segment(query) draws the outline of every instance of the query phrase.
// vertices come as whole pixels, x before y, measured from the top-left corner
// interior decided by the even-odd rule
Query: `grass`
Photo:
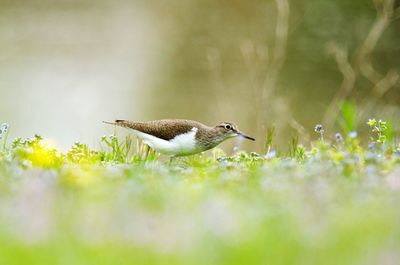
[[[381,121],[370,120],[371,140],[363,143],[353,132],[349,137],[337,136],[335,141],[329,142],[322,127],[321,139],[308,146],[299,145],[297,137],[292,140],[287,153],[274,150],[273,129],[269,130],[264,154],[240,152],[228,157],[219,148],[207,155],[198,155],[179,160],[171,165],[152,152],[146,161],[141,157],[142,147],[129,137],[121,141],[115,135],[103,137],[101,150],[93,150],[84,144],[76,143],[67,154],[54,150],[46,140],[38,136],[27,140],[17,139],[10,144],[5,143],[5,133],[0,138],[0,236],[0,264],[174,264],[395,264],[400,258],[400,215],[398,208],[400,201],[400,151],[394,141],[384,137],[386,124]]]

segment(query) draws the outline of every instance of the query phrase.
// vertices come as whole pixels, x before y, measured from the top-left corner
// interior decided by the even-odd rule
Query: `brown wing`
[[[194,121],[184,120],[160,120],[145,122],[135,122],[124,120],[116,120],[115,123],[108,123],[110,124],[117,125],[122,127],[129,128],[148,134],[152,135],[161,139],[170,140],[176,137],[177,135],[187,133],[195,127],[198,128],[205,127],[205,125]]]

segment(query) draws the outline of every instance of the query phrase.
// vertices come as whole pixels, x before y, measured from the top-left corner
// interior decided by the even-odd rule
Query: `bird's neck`
[[[198,131],[196,136],[197,144],[200,148],[209,149],[214,147],[218,145],[223,142],[226,138],[223,133],[222,133],[214,128],[203,128]]]

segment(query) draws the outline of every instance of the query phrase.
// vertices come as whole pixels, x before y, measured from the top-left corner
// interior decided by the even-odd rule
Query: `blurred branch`
[[[226,89],[223,81],[222,74],[222,67],[221,56],[219,50],[215,48],[208,48],[210,49],[207,49],[206,59],[207,57],[208,66],[212,75],[212,78],[215,83],[215,84],[218,89],[213,90],[215,94],[215,97],[219,99],[221,98],[225,98]],[[221,105],[221,101],[217,100],[216,103],[216,108],[220,114],[221,113],[224,108]]]
[[[277,75],[281,69],[284,63],[286,55],[286,51],[288,35],[289,25],[289,4],[287,0],[275,0],[277,7],[278,14],[277,19],[275,45],[274,53],[272,58],[272,62]]]
[[[251,41],[243,42],[240,48],[250,79],[250,83],[256,94],[257,104],[257,110],[255,118],[258,123],[258,135],[265,133],[265,122],[272,117],[274,117],[278,114],[285,117],[289,117],[293,116],[291,112],[290,106],[285,99],[275,95],[276,89],[276,83],[286,59],[286,52],[288,40],[289,28],[289,20],[290,8],[288,0],[275,0],[277,11],[277,19],[276,23],[274,44],[272,49],[256,47]],[[305,128],[295,119],[291,118],[288,122],[285,122],[284,126],[288,125],[292,128],[297,131],[300,136],[307,141],[310,139],[310,136]],[[278,130],[283,129],[278,127]]]
[[[240,47],[241,53],[244,59],[245,64],[247,72],[248,79],[248,89],[252,91],[254,100],[254,107],[255,109],[253,118],[255,123],[262,126],[263,113],[264,109],[263,99],[260,95],[264,92],[261,91],[263,87],[262,83],[264,79],[266,68],[267,70],[270,63],[269,51],[268,47],[258,46],[251,41],[252,40],[247,40],[242,43]],[[259,128],[256,134],[261,134],[264,128],[260,128],[260,126],[256,126]]]
[[[393,20],[394,13],[400,12],[400,8],[394,9],[394,0],[373,0],[374,4],[377,10],[377,17],[366,38],[359,48],[356,57],[356,63],[349,62],[347,51],[340,48],[334,43],[328,45],[328,52],[333,55],[340,71],[343,76],[343,80],[340,88],[327,109],[323,120],[324,124],[327,128],[332,128],[340,112],[340,103],[346,99],[355,87],[355,83],[359,74],[363,77],[370,81],[373,85],[371,92],[374,99],[374,104],[370,105],[373,107],[383,95],[395,86],[399,79],[399,75],[395,70],[391,69],[384,75],[375,70],[371,58],[372,54],[384,32]]]
[[[389,70],[385,77],[380,80],[374,87],[371,92],[370,103],[366,105],[369,106],[364,110],[362,114],[368,114],[371,110],[375,108],[379,100],[380,99],[391,89],[395,86],[399,80],[399,75],[396,71],[392,69],[393,70]]]
[[[356,74],[351,64],[348,59],[348,53],[344,49],[340,48],[334,43],[330,43],[328,46],[328,52],[333,55],[339,69],[343,76],[343,80],[339,90],[337,94],[336,94],[328,107],[323,120],[324,125],[328,128],[334,127],[333,126],[340,110],[340,102],[349,95],[352,90],[353,90],[356,79]]]
[[[399,79],[399,75],[395,70],[391,69],[392,70],[389,70],[385,77],[381,79],[378,83],[376,83],[372,91],[372,94],[373,98],[378,99],[380,98],[393,87],[394,87]]]
[[[296,119],[292,118],[290,121],[290,126],[297,131],[304,141],[309,142],[311,138],[308,132]]]
[[[358,52],[358,63],[361,74],[372,83],[375,84],[379,82],[382,78],[382,75],[375,70],[372,64],[371,59],[371,54],[375,48],[377,43],[385,30],[391,23],[394,11],[394,0],[374,0],[374,3],[377,10],[378,14],[377,18],[365,40]]]
[[[270,54],[271,54],[269,61],[268,67],[265,73],[265,78],[262,85],[260,87],[261,90],[260,105],[259,109],[261,110],[257,120],[259,124],[258,128],[260,135],[264,130],[264,124],[271,114],[284,112],[290,114],[289,105],[278,100],[277,99],[274,94],[276,90],[276,81],[283,66],[286,58],[286,51],[288,39],[289,25],[289,19],[290,9],[288,0],[275,0],[277,11],[277,18],[275,32],[275,37],[274,46]],[[274,97],[274,101],[269,99]]]
[[[264,76],[265,72],[265,68],[269,65],[270,61],[268,47],[259,47],[255,45],[252,41],[248,40],[243,42],[240,47],[241,53],[244,59],[245,64],[246,68],[249,78],[249,83],[253,91],[256,95],[259,91],[260,86],[260,80]],[[262,97],[257,97],[260,98]]]
[[[399,7],[395,9],[394,12],[393,16],[393,20],[399,19],[400,17],[400,7]]]
[[[377,19],[376,20],[363,44],[359,50],[358,55],[358,61],[361,74],[374,85],[371,91],[371,97],[372,101],[367,109],[363,111],[363,114],[368,113],[371,109],[375,107],[380,98],[381,98],[391,89],[395,86],[399,79],[399,75],[395,70],[391,69],[384,75],[376,71],[371,61],[371,55],[377,44],[384,32],[393,20],[395,14],[400,8],[394,9],[394,0],[373,0],[378,13]]]
[[[275,34],[275,39],[274,48],[271,57],[271,63],[267,73],[262,95],[263,105],[270,94],[275,91],[276,80],[283,65],[286,57],[286,51],[288,35],[289,25],[289,12],[290,14],[289,4],[288,0],[275,0],[277,7],[277,20]]]

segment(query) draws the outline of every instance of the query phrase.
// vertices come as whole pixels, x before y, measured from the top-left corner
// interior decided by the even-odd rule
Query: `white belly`
[[[155,137],[155,136],[134,130],[134,134],[138,137],[143,140],[144,143],[150,146],[150,147],[158,152],[169,155],[181,156],[194,154],[202,151],[196,145],[195,136],[198,129],[194,128],[187,133],[179,135],[169,141]]]

